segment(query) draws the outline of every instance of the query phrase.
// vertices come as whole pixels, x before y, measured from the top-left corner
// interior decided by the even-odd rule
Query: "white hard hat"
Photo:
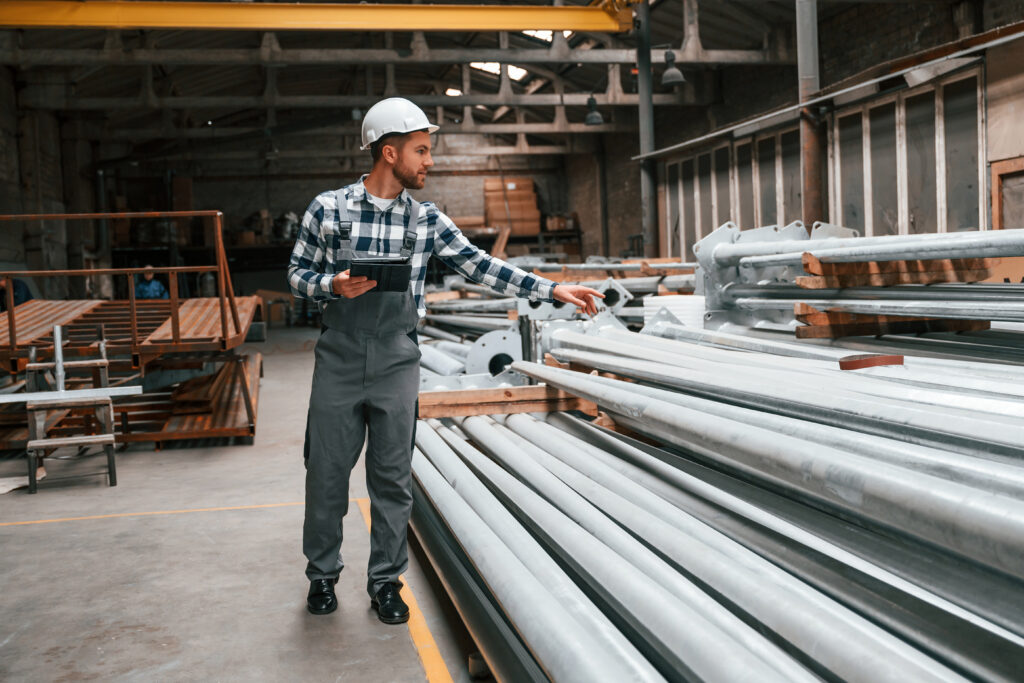
[[[362,142],[361,150],[366,150],[375,142],[385,135],[394,133],[403,134],[423,130],[431,134],[438,130],[439,126],[430,123],[425,113],[416,105],[405,98],[393,97],[381,101],[373,105],[367,112],[363,119],[361,132]]]

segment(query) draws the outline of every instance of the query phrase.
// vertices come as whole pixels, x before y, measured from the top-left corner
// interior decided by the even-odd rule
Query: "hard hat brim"
[[[439,130],[440,126],[431,123],[428,127],[414,130],[403,133],[387,133],[386,135],[407,135],[416,132],[424,131],[430,134],[432,134]],[[379,139],[371,142],[360,147],[360,150],[364,151],[370,149]]]

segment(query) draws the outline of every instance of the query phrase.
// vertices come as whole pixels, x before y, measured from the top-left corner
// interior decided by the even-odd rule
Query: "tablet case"
[[[377,286],[371,291],[400,292],[405,291],[409,285],[411,277],[411,264],[408,259],[368,258],[356,258],[351,261],[350,268],[350,276],[364,276],[371,280],[377,281]]]

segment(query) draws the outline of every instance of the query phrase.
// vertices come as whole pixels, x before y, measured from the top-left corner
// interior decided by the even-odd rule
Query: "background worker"
[[[169,298],[169,293],[160,280],[155,279],[153,271],[150,271],[143,274],[141,280],[136,284],[135,291],[135,297],[138,299],[165,299]],[[152,265],[147,264],[144,268],[152,268]]]
[[[313,614],[328,614],[337,608],[334,586],[344,565],[341,555],[342,520],[348,509],[349,476],[366,442],[366,477],[371,506],[371,532],[367,590],[381,622],[402,624],[410,614],[399,593],[399,577],[407,567],[407,526],[412,504],[411,463],[419,382],[419,352],[415,328],[425,309],[423,294],[428,259],[434,255],[465,276],[498,291],[538,300],[567,302],[595,314],[597,290],[575,285],[560,285],[493,258],[470,243],[452,221],[433,204],[416,202],[407,191],[422,189],[432,164],[430,135],[438,129],[415,104],[402,98],[388,98],[372,106],[362,122],[362,149],[371,149],[372,171],[354,184],[316,196],[304,215],[287,274],[293,295],[320,302],[324,330],[318,340],[305,438],[306,500],[303,545],[310,585],[306,605]],[[404,292],[374,291],[377,282],[348,274],[352,258],[371,256],[409,256],[412,280]]]

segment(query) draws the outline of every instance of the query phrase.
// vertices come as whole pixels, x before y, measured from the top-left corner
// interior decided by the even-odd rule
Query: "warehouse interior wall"
[[[831,197],[830,220],[874,234],[974,229],[988,226],[989,194],[986,184],[986,163],[1024,155],[1024,116],[1024,41],[989,50],[982,68],[970,66],[917,88],[885,94],[837,110],[829,121],[829,140],[834,146],[823,166],[829,170]],[[664,160],[660,167],[659,221],[671,255],[692,258],[692,244],[728,219],[745,228],[799,219],[799,142],[795,119],[766,125],[751,136],[721,138]],[[832,16],[819,27],[822,88],[845,80],[887,61],[1018,20],[1024,13],[1024,4],[1018,0],[998,0],[983,3],[965,2],[923,9],[920,5],[860,4]],[[668,125],[669,112],[659,109],[656,148],[675,144],[796,102],[796,68],[770,67],[777,72],[766,78],[768,67],[744,71],[763,80],[728,79],[720,90],[721,100],[701,117],[678,117],[676,125]],[[935,174],[935,148],[941,149],[946,176],[929,181],[925,176]],[[876,164],[892,166],[890,182],[879,182]],[[906,167],[897,175],[897,149],[906,156]],[[788,82],[794,85],[768,93],[764,87]],[[874,158],[873,167],[865,173],[860,159]],[[877,185],[874,197],[860,187],[866,183]],[[718,170],[728,168],[723,185]],[[907,186],[900,194],[895,189],[900,182]],[[946,125],[936,130],[936,117]],[[987,138],[987,159],[981,137]],[[887,127],[892,134],[886,144]]]
[[[988,125],[987,138],[988,160],[992,162],[1024,156],[1024,39],[989,50],[986,62],[986,92]]]
[[[13,71],[6,67],[0,67],[0,204],[6,212],[23,212],[18,146],[18,120],[16,106],[16,91]],[[0,232],[0,261],[11,267],[19,265],[23,267],[25,262],[24,242],[20,226],[5,226]]]

